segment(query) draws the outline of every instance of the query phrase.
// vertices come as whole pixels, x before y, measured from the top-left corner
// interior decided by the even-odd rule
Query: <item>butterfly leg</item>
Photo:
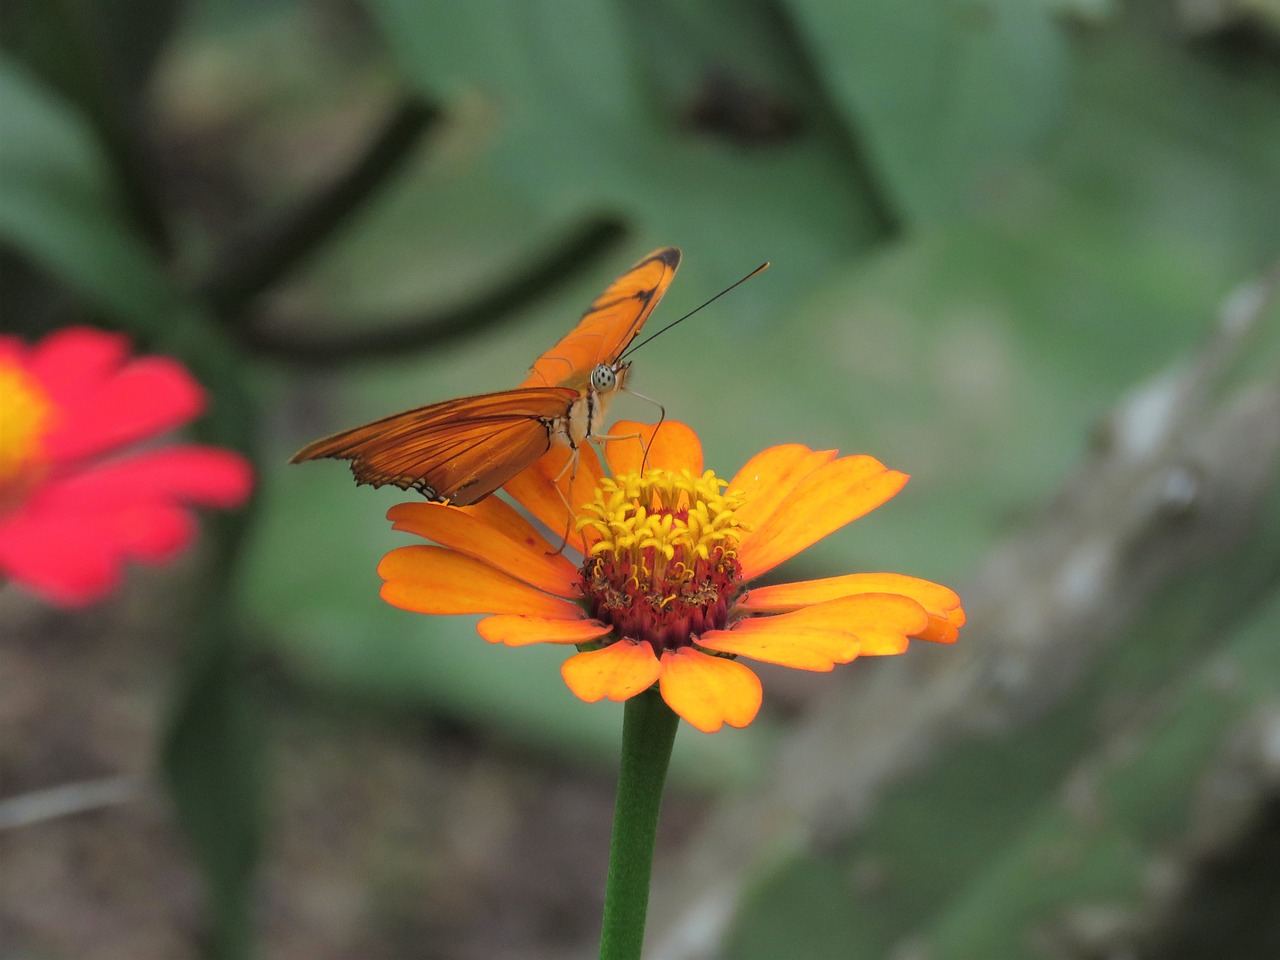
[[[639,433],[630,433],[620,435],[604,434],[591,436],[592,441],[598,443],[603,448],[604,443],[609,442],[616,442],[634,439],[638,441],[641,445],[643,452],[641,463],[640,472],[643,474],[647,460],[649,444],[645,444],[643,434]],[[660,420],[658,426],[662,421]]]
[[[561,486],[561,481],[568,470],[569,476],[568,490],[572,493],[577,474],[579,456],[578,449],[574,447],[561,470],[552,480],[553,485],[566,509],[566,522],[561,544],[555,551],[548,552],[549,556],[561,554],[567,547],[575,515],[574,509]]]

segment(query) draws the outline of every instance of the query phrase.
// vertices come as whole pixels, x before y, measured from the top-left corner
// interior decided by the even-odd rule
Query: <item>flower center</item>
[[[686,645],[704,631],[725,627],[730,603],[738,591],[740,567],[736,557],[739,537],[744,528],[734,515],[742,500],[722,491],[726,484],[710,471],[696,478],[690,472],[657,469],[602,479],[594,500],[584,506],[577,529],[592,528],[599,536],[582,565],[583,588],[592,616],[615,627],[623,637],[651,642],[656,653]]]
[[[39,477],[44,459],[43,441],[51,425],[53,407],[43,387],[29,374],[17,365],[0,361],[0,514],[22,496],[31,482]]]

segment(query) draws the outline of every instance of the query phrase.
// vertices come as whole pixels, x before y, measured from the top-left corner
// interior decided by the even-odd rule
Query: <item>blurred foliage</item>
[[[1063,702],[1014,731],[966,737],[917,773],[886,790],[864,831],[847,843],[789,861],[753,889],[723,956],[749,960],[779,957],[797,949],[810,958],[890,956],[895,945],[910,943],[931,957],[976,960],[992,957],[1098,956],[1118,940],[1137,956],[1202,956],[1269,957],[1276,933],[1267,916],[1270,884],[1263,880],[1234,894],[1227,910],[1168,880],[1160,890],[1159,873],[1175,876],[1183,858],[1203,857],[1257,817],[1255,806],[1274,788],[1264,739],[1272,734],[1280,650],[1275,641],[1280,625],[1280,498],[1273,494],[1256,531],[1225,561],[1170,583],[1135,627],[1127,629]],[[1179,893],[1186,900],[1172,911],[1185,929],[1153,932],[1138,923],[1153,898],[1165,897],[1171,907]]]
[[[465,621],[412,617],[378,603],[376,560],[398,542],[380,516],[401,494],[354,489],[339,466],[284,467],[288,454],[308,438],[400,408],[510,384],[614,274],[655,245],[681,245],[686,265],[654,324],[680,315],[767,258],[774,269],[639,354],[634,385],[702,433],[711,465],[729,473],[757,449],[786,440],[870,452],[916,478],[892,505],[794,562],[797,574],[884,567],[953,583],[1032,506],[1076,456],[1094,419],[1131,383],[1165,366],[1199,339],[1218,299],[1280,250],[1280,75],[1274,21],[1228,18],[1224,34],[1171,3],[786,1],[772,2],[323,2],[21,0],[5,7],[0,76],[0,268],[6,327],[31,333],[82,316],[129,330],[145,347],[180,355],[215,393],[211,438],[256,453],[263,483],[244,546],[221,551],[204,613],[166,754],[181,807],[220,897],[223,955],[242,955],[258,820],[252,673],[244,640],[316,693],[436,711],[521,743],[604,759],[616,747],[619,713],[571,699],[558,682],[559,651],[488,649]],[[937,956],[1015,956],[1016,910],[1044,909],[1002,895],[1027,883],[1026,864],[1063,837],[1044,794],[1079,759],[1089,693],[987,756],[928,771],[901,821],[877,824],[875,842],[915,880],[892,911],[852,919],[834,861],[800,864],[768,888],[767,904],[735,939],[734,958],[781,956],[768,937],[799,929],[830,936],[808,956],[874,955],[921,923]],[[1162,676],[1184,726],[1149,732],[1133,765],[1182,801],[1227,727],[1266,693],[1262,680],[1225,717],[1204,712],[1202,650],[1190,648]],[[767,718],[742,734],[679,738],[676,773],[702,789],[745,780],[780,729]],[[1136,793],[1121,836],[1081,839],[1082,856],[1117,889],[1133,879],[1120,853],[1156,841],[1155,808]],[[935,837],[938,803],[1016,819],[1022,829]],[[1268,681],[1280,680],[1262,625],[1217,636]],[[1003,808],[973,794],[975,775],[1007,788]],[[1055,898],[1104,894],[1081,870],[1078,887],[1054,883]],[[1098,774],[1124,792],[1125,770]],[[640,400],[621,414],[648,416]]]

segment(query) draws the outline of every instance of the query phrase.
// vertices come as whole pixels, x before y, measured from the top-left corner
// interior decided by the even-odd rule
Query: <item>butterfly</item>
[[[535,361],[523,383],[513,389],[444,401],[395,414],[310,443],[291,458],[292,463],[325,458],[348,460],[358,484],[415,488],[429,500],[464,506],[483,500],[558,444],[576,451],[583,442],[601,436],[608,407],[626,381],[630,365],[621,359],[670,285],[682,257],[678,248],[666,247],[649,254],[616,280],[591,304],[574,329]]]

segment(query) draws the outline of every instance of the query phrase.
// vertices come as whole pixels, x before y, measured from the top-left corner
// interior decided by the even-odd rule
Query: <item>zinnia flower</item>
[[[130,359],[124,336],[79,326],[57,331],[31,347],[12,336],[0,336],[0,582],[8,578],[62,606],[81,606],[107,595],[118,583],[125,560],[162,564],[176,557],[191,541],[196,527],[188,506],[236,507],[247,498],[253,482],[248,460],[230,451],[198,445],[156,446],[126,455],[125,448],[185,424],[205,409],[205,393],[180,363],[160,356]]]
[[[655,685],[675,713],[705,733],[752,722],[763,698],[760,680],[738,657],[808,670],[827,671],[860,655],[901,654],[911,638],[951,643],[965,619],[958,595],[944,586],[896,573],[861,573],[748,589],[748,583],[894,496],[909,478],[868,456],[844,456],[795,444],[772,447],[752,458],[727,484],[704,467],[700,442],[689,426],[669,420],[660,427],[625,422],[613,426],[611,435],[636,437],[607,443],[605,453],[613,477],[603,477],[594,451],[583,448],[568,502],[580,504],[569,546],[582,552],[577,563],[509,504],[494,496],[464,509],[428,502],[402,503],[388,512],[396,527],[436,542],[395,549],[379,565],[383,598],[397,607],[429,614],[488,614],[477,626],[484,640],[516,646],[539,642],[579,646],[561,668],[566,685],[584,701],[625,700]],[[571,520],[554,482],[567,454],[554,451],[508,484],[507,492],[551,531],[568,530]]]

